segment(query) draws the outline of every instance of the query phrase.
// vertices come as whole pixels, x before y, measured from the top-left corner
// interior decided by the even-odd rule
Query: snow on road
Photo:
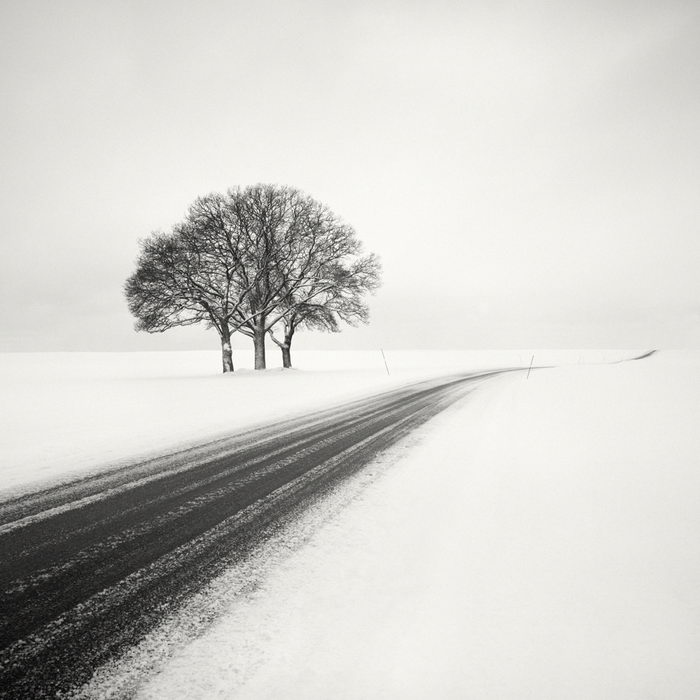
[[[297,541],[292,534],[270,555],[274,565],[251,577],[254,586],[218,590],[225,604],[216,624],[178,652],[140,691],[140,698],[582,698],[697,697],[700,692],[700,554],[697,543],[700,538],[700,358],[696,355],[663,354],[644,361],[617,365],[570,367],[504,376],[486,384],[412,438],[415,444],[372,466],[364,482],[351,485],[352,501],[322,517]]]
[[[0,353],[0,491],[6,492],[148,456],[183,445],[215,438],[241,428],[364,396],[432,375],[510,364],[527,364],[530,352],[386,352],[392,374],[388,377],[380,352],[306,352],[295,353],[295,361],[302,371],[274,369],[260,374],[246,368],[226,376],[219,374],[218,352],[86,353]],[[623,356],[619,351],[588,353],[590,359]],[[568,353],[568,361],[579,361],[582,353]],[[551,353],[539,353],[543,361],[551,359]]]
[[[538,353],[535,365],[565,360],[570,366],[505,376],[490,381],[305,514],[240,569],[229,572],[117,666],[99,672],[86,694],[101,697],[138,685],[141,698],[377,698],[382,697],[577,698],[698,697],[700,682],[696,661],[700,643],[700,430],[700,355],[665,352],[643,361],[610,365],[577,365],[581,361],[613,360],[632,353]],[[529,363],[529,352],[516,353],[387,353],[393,375],[388,377],[377,353],[309,354],[304,371],[215,375],[215,353],[0,355],[0,476],[4,492],[190,441],[386,389],[432,374]]]
[[[230,375],[219,375],[219,360],[217,352],[160,352],[156,353],[98,353],[0,354],[0,489],[7,490],[73,475],[129,460],[144,458],[179,446],[215,438],[238,429],[388,389],[421,375],[421,371],[403,371],[388,377],[378,353],[372,359],[361,353],[318,353],[306,358],[309,369],[300,372],[275,369],[261,373],[245,368]]]

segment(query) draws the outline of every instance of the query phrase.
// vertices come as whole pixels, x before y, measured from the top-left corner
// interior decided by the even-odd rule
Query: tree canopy
[[[337,331],[341,320],[353,324],[367,322],[368,310],[364,297],[379,286],[380,265],[374,254],[365,254],[353,228],[344,223],[325,206],[295,189],[270,185],[257,185],[199,197],[191,206],[183,220],[168,233],[155,233],[142,242],[136,270],[125,283],[125,294],[138,331],[161,332],[173,327],[201,323],[216,329],[221,339],[223,372],[232,371],[231,334],[237,331],[253,339],[256,369],[265,368],[265,337],[268,333],[282,349],[284,366],[291,366],[290,347],[294,332],[301,327]],[[273,332],[276,326],[283,327],[281,340]]]

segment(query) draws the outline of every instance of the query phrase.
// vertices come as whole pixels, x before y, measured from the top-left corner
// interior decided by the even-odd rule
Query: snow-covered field
[[[577,365],[502,376],[485,384],[307,514],[244,569],[223,576],[170,627],[158,631],[123,664],[97,676],[90,692],[124,689],[148,669],[152,678],[140,687],[141,698],[617,698],[697,698],[700,694],[700,445],[700,353],[662,353],[642,361],[611,365]],[[166,647],[180,649],[163,665]]]
[[[528,365],[531,352],[386,352],[391,376],[387,372],[380,352],[299,352],[293,357],[300,370],[255,372],[246,366],[229,376],[219,375],[219,354],[214,352],[95,353],[0,353],[0,493],[74,475],[201,441],[244,427],[381,391],[425,376],[497,366]],[[614,351],[553,353],[536,351],[536,362],[598,360],[626,356]],[[273,366],[278,353],[271,353]]]

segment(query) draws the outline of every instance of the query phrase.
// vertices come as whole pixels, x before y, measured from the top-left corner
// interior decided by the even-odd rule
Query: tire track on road
[[[315,499],[372,460],[380,452],[498,371],[430,381],[253,431],[154,460],[0,503],[0,520],[6,527],[0,534],[0,696],[5,697],[56,697],[87,682],[96,667],[118,656],[218,574],[241,559],[296,509]]]

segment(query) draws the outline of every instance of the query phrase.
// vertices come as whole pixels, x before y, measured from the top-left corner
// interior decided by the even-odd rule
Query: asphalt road
[[[242,433],[162,457],[82,479],[0,503],[0,698],[58,697],[84,684],[98,666],[117,657],[223,570],[245,557],[258,543],[293,514],[366,465],[374,457],[496,372],[425,382],[343,406]]]

